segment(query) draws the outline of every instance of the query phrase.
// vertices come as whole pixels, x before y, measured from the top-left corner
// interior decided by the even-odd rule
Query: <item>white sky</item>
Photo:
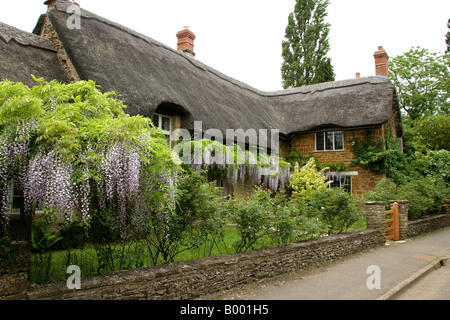
[[[194,49],[197,59],[227,75],[264,91],[278,90],[282,88],[280,70],[282,62],[281,53],[281,43],[283,39],[289,13],[294,10],[295,0],[229,0],[225,1],[211,0],[136,0],[132,1],[116,0],[76,0],[82,8],[144,34],[171,47],[176,49],[176,33],[187,25],[197,36]],[[354,78],[356,72],[360,72],[362,77],[374,75],[375,71],[373,54],[381,44],[391,57],[404,53],[414,46],[419,46],[434,52],[444,53],[445,47],[445,35],[448,30],[447,22],[450,17],[450,0],[371,0],[330,0],[327,20],[331,25],[329,40],[331,45],[330,55],[337,80]],[[29,32],[33,30],[40,14],[45,12],[44,0],[0,0],[0,21]]]

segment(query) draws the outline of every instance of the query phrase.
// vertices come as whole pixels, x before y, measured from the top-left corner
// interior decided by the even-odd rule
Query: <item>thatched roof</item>
[[[284,132],[291,135],[296,133],[312,131],[329,128],[340,128],[345,129],[375,127],[385,123],[393,116],[398,134],[402,134],[400,113],[395,89],[391,82],[385,77],[367,77],[355,79],[323,83],[275,92],[267,94],[271,98],[271,103],[283,126]]]
[[[228,77],[192,58],[168,47],[152,39],[86,11],[82,10],[81,30],[69,30],[66,25],[68,16],[64,4],[58,2],[54,9],[49,12],[49,17],[81,79],[92,79],[105,90],[119,92],[128,106],[126,111],[132,115],[137,114],[151,116],[158,106],[163,103],[175,104],[183,111],[190,114],[189,120],[182,124],[186,129],[193,129],[193,120],[202,121],[204,126],[224,130],[228,128],[256,129],[265,128],[280,128],[277,119],[264,94],[246,85]]]
[[[132,115],[139,114],[150,117],[158,107],[167,107],[166,112],[174,111],[183,116],[182,127],[193,130],[194,120],[203,122],[203,131],[212,128],[220,129],[224,134],[226,129],[279,129],[282,134],[287,135],[331,127],[345,129],[378,126],[388,121],[394,113],[399,124],[400,121],[394,86],[387,78],[374,77],[332,82],[273,92],[263,92],[225,75],[193,58],[175,50],[148,37],[82,9],[81,14],[81,29],[69,29],[66,24],[70,14],[66,13],[69,3],[58,2],[48,14],[50,20],[69,57],[81,79],[94,80],[105,91],[114,91],[120,94],[128,107],[126,112]],[[48,41],[41,38],[42,42],[49,46]],[[46,48],[53,56],[53,51]]]
[[[36,84],[30,75],[32,74],[38,78],[43,78],[48,81],[55,80],[66,82],[68,81],[67,76],[58,59],[55,48],[50,40],[18,29],[0,22],[0,79],[8,79],[12,81],[22,82],[30,86],[32,86]]]

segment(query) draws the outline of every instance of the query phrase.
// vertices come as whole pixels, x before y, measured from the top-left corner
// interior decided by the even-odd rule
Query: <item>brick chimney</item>
[[[379,46],[377,51],[374,54],[375,62],[376,76],[380,76],[389,77],[389,61],[388,63],[389,58],[386,52],[383,48],[382,46]]]
[[[190,56],[193,57],[195,56],[194,49],[194,41],[196,37],[194,33],[190,31],[188,27],[184,27],[183,30],[179,31],[176,35],[178,40],[177,49],[179,51],[181,51]]]

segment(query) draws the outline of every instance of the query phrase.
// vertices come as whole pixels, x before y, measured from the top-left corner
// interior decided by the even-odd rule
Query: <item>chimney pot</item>
[[[356,74],[356,78],[360,78],[360,72],[357,72]]]

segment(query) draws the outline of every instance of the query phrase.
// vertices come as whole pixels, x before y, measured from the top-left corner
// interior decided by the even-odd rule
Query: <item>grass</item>
[[[66,273],[68,265],[75,265],[79,266],[83,277],[96,275],[112,271],[111,268],[99,268],[98,251],[91,245],[82,248],[76,249],[51,251],[39,253],[36,252],[32,254],[31,264],[30,281],[37,284],[42,284],[62,280],[66,280],[69,275]],[[209,247],[201,246],[193,250],[187,250],[182,252],[176,257],[175,262],[185,261],[203,258],[206,256],[214,256],[224,254],[230,254],[235,252],[233,245],[239,238],[236,228],[232,226],[224,226],[224,237],[223,241],[215,243],[211,251]],[[148,266],[152,265],[148,250],[145,246],[134,243],[130,245],[130,250],[126,253],[128,260],[126,263],[128,268],[132,268]],[[120,249],[117,245],[114,249]],[[137,262],[133,265],[133,259]],[[117,270],[121,268],[113,268]]]
[[[43,252],[45,253],[33,253],[31,264],[30,281],[38,284],[42,284],[62,280],[66,280],[69,275],[66,268],[70,265],[76,265],[81,268],[81,273],[83,277],[96,275],[112,271],[111,268],[99,268],[99,262],[96,249],[91,245],[83,248],[66,250]],[[175,262],[187,261],[202,258],[206,256],[215,256],[225,254],[231,254],[236,252],[234,245],[240,238],[236,228],[231,225],[224,226],[224,241],[216,242],[210,252],[210,247],[201,246],[193,250],[187,250],[181,253],[176,257]],[[126,269],[152,265],[147,249],[144,245],[141,246],[137,243],[132,243],[131,248],[126,255]],[[352,226],[349,231],[365,229],[365,219],[358,219]],[[254,249],[275,244],[270,242],[271,241],[263,237],[254,247]],[[119,269],[116,266],[115,270]]]

